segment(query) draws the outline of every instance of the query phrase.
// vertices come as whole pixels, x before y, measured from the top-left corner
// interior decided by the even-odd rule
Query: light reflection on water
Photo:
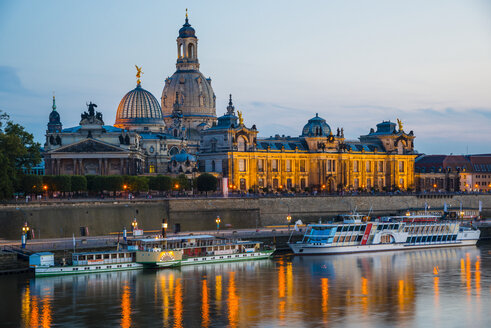
[[[281,257],[277,259],[193,266],[155,271],[134,271],[28,279],[16,278],[0,279],[0,291],[16,280],[17,286],[8,290],[17,290],[17,296],[2,294],[3,302],[7,299],[18,300],[10,302],[0,316],[7,319],[2,324],[29,327],[72,326],[117,326],[126,327],[139,326],[206,327],[227,326],[231,327],[322,326],[408,327],[413,326],[457,326],[471,323],[484,325],[488,320],[487,310],[491,304],[491,244],[483,244],[478,248],[470,247],[369,254],[298,257]]]

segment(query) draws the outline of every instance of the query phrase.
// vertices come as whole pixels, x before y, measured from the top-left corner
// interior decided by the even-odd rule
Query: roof
[[[102,128],[108,132],[119,132],[123,131],[123,130],[114,126],[108,125],[103,125]],[[73,133],[78,132],[81,128],[80,124],[79,126],[71,127],[63,129],[62,132],[67,133]]]
[[[306,142],[300,138],[278,138],[259,139],[257,141],[257,150],[268,150],[268,146],[270,150],[275,150],[279,151],[284,150],[291,151],[295,151],[296,149],[300,151],[308,151],[308,147]]]
[[[206,239],[215,238],[214,236],[210,235],[184,235],[180,236],[176,236],[163,238],[149,238],[133,239],[143,242],[149,242],[168,241],[175,241],[193,239]]]
[[[180,139],[169,134],[163,133],[142,132],[139,131],[137,132],[142,138],[143,139],[149,140],[154,139]]]
[[[41,256],[50,255],[54,255],[54,253],[50,252],[37,252],[39,253],[35,253],[30,256]]]
[[[128,92],[122,99],[118,107],[117,111],[115,124],[119,126],[127,124],[164,124],[162,113],[159,102],[157,100],[150,92],[142,88],[140,83],[136,88]]]

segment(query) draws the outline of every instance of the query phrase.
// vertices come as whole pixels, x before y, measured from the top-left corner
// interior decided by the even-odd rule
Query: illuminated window
[[[300,172],[306,172],[305,165],[305,160],[300,160]]]
[[[370,161],[366,161],[366,172],[371,172],[371,163]]]
[[[353,171],[355,172],[359,172],[359,166],[358,166],[359,164],[357,160],[356,159],[353,163]]]
[[[400,161],[399,164],[399,172],[404,172],[405,170],[405,166],[403,161]]]
[[[286,160],[286,170],[287,172],[291,172],[292,171],[291,168],[291,160]]]
[[[275,159],[271,161],[271,165],[273,173],[274,172],[278,172],[278,160]]]
[[[378,172],[384,172],[384,163],[383,161],[379,161],[378,164]]]
[[[149,168],[149,173],[155,173],[155,166],[154,165],[150,165]]]
[[[264,172],[264,161],[263,159],[259,159],[257,164],[258,168],[258,172]]]
[[[246,160],[244,159],[239,159],[239,171],[241,172],[245,172],[246,170]]]

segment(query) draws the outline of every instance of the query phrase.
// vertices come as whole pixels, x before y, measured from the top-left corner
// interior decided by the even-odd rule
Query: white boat
[[[164,238],[147,238],[130,240],[130,245],[138,247],[137,256],[137,262],[149,266],[153,266],[166,267],[180,265],[184,266],[188,265],[210,263],[215,263],[270,258],[275,250],[271,248],[264,247],[261,242],[253,241],[231,240],[220,238],[210,235],[182,235]]]
[[[72,255],[72,265],[58,266],[60,265],[54,265],[54,255],[51,253],[43,253],[43,255],[46,259],[41,263],[31,263],[30,266],[34,268],[35,276],[46,276],[63,275],[104,272],[142,269],[144,264],[135,263],[135,251],[125,250],[127,251],[108,251],[96,252],[74,253]],[[30,256],[36,261],[36,253]]]
[[[403,250],[427,248],[468,246],[477,244],[480,234],[479,230],[461,226],[460,222],[454,221],[439,220],[436,216],[403,216],[382,218],[378,221],[364,222],[360,219],[347,219],[343,223],[313,224],[308,225],[302,241],[287,243],[293,252],[298,255],[351,253],[366,252]]]

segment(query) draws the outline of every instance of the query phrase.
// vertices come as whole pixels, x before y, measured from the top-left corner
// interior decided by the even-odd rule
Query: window
[[[258,172],[264,172],[264,161],[263,159],[259,159],[257,163],[258,168]]]
[[[327,172],[331,172],[332,169],[331,164],[332,163],[331,160],[327,160]]]
[[[359,168],[358,166],[359,164],[357,160],[356,159],[353,163],[353,171],[355,172],[359,172]]]
[[[400,161],[399,164],[399,172],[404,172],[405,170],[404,166],[406,166],[403,164],[406,164],[402,161]]]
[[[305,160],[300,160],[300,172],[306,172],[305,164]]]
[[[367,185],[366,183],[367,189],[371,189],[372,185],[371,184],[371,180],[369,177],[367,180]]]
[[[278,160],[275,159],[271,161],[271,165],[273,173],[274,172],[278,172]]]
[[[379,161],[378,164],[378,172],[384,172],[384,163],[383,161]]]
[[[306,185],[306,181],[303,177],[300,181],[301,189],[305,189]]]
[[[211,171],[214,172],[215,172],[216,168],[214,159],[213,161],[212,159],[211,166]]]
[[[239,171],[241,172],[245,172],[246,170],[246,159],[239,159]]]
[[[244,137],[239,137],[238,140],[238,151],[246,151],[247,145],[247,143]]]
[[[366,172],[371,172],[371,163],[370,161],[366,161]]]
[[[287,172],[291,172],[292,171],[291,168],[291,160],[286,160],[286,170]]]
[[[336,170],[336,164],[335,160],[332,160],[332,172],[335,172]]]
[[[240,189],[242,190],[246,190],[246,181],[243,177],[241,180],[240,178]]]
[[[264,187],[264,180],[262,179],[258,179],[258,183],[259,187],[262,187],[260,188]]]
[[[212,139],[211,142],[211,152],[216,152],[217,146],[217,141],[216,139]]]
[[[278,183],[278,179],[274,178],[276,179],[273,179],[273,188],[276,189],[278,188],[279,184]]]
[[[149,173],[155,173],[155,166],[154,165],[150,165],[149,168]]]
[[[356,178],[354,180],[354,188],[357,189],[359,188],[359,180],[360,179]]]
[[[287,184],[287,188],[290,189],[292,188],[292,180],[291,179],[287,179],[287,183],[285,184]]]

